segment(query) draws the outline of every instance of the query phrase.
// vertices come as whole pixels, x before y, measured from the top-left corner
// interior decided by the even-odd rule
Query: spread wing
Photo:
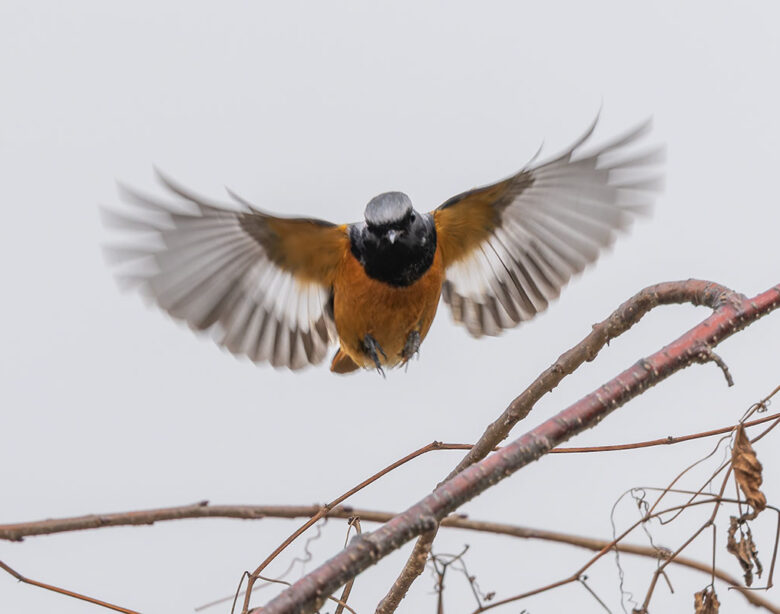
[[[648,121],[633,130],[589,153],[580,154],[580,149],[592,134],[596,123],[563,154],[546,162],[530,166],[505,180],[455,196],[434,211],[438,240],[446,272],[442,295],[456,322],[464,324],[472,336],[495,335],[544,310],[571,278],[597,259],[601,251],[612,243],[617,232],[627,228],[635,214],[649,210],[661,185],[661,177],[656,165],[663,161],[663,149],[658,147],[631,153],[632,146],[651,128]]]
[[[183,320],[196,331],[210,330],[218,343],[236,355],[244,355],[256,362],[270,362],[273,366],[297,369],[322,361],[336,335],[330,306],[331,288],[337,265],[348,244],[347,228],[312,219],[289,219],[276,217],[257,210],[237,197],[240,208],[209,202],[160,176],[161,181],[176,198],[173,203],[167,203],[126,188],[120,188],[128,206],[121,212],[103,210],[106,223],[124,232],[130,242],[106,248],[107,256],[118,267],[116,273],[120,281],[137,287],[174,318]]]

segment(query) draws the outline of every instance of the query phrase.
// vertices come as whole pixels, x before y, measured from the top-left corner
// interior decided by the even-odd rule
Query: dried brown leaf
[[[752,514],[746,514],[742,517],[747,520],[753,519],[766,508],[766,496],[759,490],[762,483],[762,466],[758,459],[742,424],[737,427],[732,454],[732,466],[737,483],[744,494],[748,503],[753,509]]]
[[[695,594],[695,614],[718,614],[720,605],[717,596],[712,587],[708,587],[701,591],[696,593]]]
[[[763,571],[763,567],[758,557],[758,553],[757,548],[752,538],[752,533],[744,519],[732,516],[730,519],[730,526],[728,532],[727,547],[727,551],[735,556],[743,570],[745,583],[748,587],[752,585],[753,581],[753,569],[755,565],[756,574],[760,577]],[[738,528],[741,528],[739,541],[736,540],[736,533]]]

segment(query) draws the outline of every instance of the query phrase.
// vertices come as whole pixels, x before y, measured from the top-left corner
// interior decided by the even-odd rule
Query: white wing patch
[[[183,200],[174,206],[124,188],[122,192],[129,206],[123,212],[103,211],[105,223],[121,232],[129,248],[116,244],[106,249],[107,256],[116,267],[115,273],[119,281],[134,286],[174,318],[185,321],[193,330],[210,331],[216,342],[234,354],[244,356],[255,362],[269,362],[275,367],[287,367],[293,370],[319,363],[325,358],[329,344],[336,341],[336,333],[329,306],[330,289],[315,283],[302,282],[270,260],[264,246],[245,231],[239,217],[252,212],[199,201]]]
[[[626,155],[626,148],[636,143],[650,128],[649,122],[591,153],[574,157],[593,132],[595,123],[582,138],[561,156],[522,171],[516,176],[518,187],[508,204],[502,204],[500,222],[489,237],[467,257],[448,267],[442,297],[450,306],[455,321],[464,324],[472,336],[495,335],[544,310],[571,278],[597,259],[600,253],[614,242],[617,232],[627,229],[636,214],[649,210],[661,185],[660,175],[652,168],[663,160],[663,149],[654,148],[638,154]]]

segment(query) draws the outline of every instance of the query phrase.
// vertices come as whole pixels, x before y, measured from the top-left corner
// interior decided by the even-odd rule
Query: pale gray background
[[[310,503],[327,501],[389,462],[433,439],[468,442],[539,372],[628,296],[649,283],[689,277],[710,278],[752,295],[779,281],[777,172],[780,162],[778,3],[660,2],[639,7],[620,2],[371,3],[3,2],[0,6],[0,269],[3,323],[0,381],[0,522],[191,503]],[[606,138],[651,114],[657,119],[652,141],[668,144],[668,183],[656,211],[540,318],[497,339],[474,341],[443,310],[409,372],[333,377],[324,366],[293,374],[238,361],[116,288],[98,249],[107,238],[97,215],[98,204],[116,203],[115,178],[152,189],[151,164],[157,164],[184,183],[215,197],[228,185],[265,208],[344,221],[359,219],[366,201],[381,190],[404,189],[420,209],[431,209],[456,192],[503,177],[523,165],[543,140],[549,153],[570,143],[605,103],[598,136]],[[149,612],[180,612],[232,592],[243,569],[253,568],[298,522],[197,520],[140,528],[110,529],[0,544],[0,558],[33,577]],[[463,508],[470,516],[607,537],[611,504],[629,486],[664,483],[713,444],[708,442],[618,454],[546,458]],[[726,425],[780,382],[778,313],[720,347],[737,383],[729,390],[714,365],[691,368],[621,410],[576,441],[577,445],[634,441]],[[571,573],[589,554],[566,547],[445,531],[436,546],[441,553],[472,545],[466,561],[483,588],[504,597]],[[705,309],[669,307],[654,313],[541,403],[521,430],[540,422],[705,317]],[[461,453],[443,452],[418,460],[353,498],[355,505],[398,511],[422,496],[452,467]],[[20,584],[0,574],[0,609],[4,612],[93,612],[99,609]],[[370,612],[407,556],[407,548],[359,578],[351,602],[360,613]],[[581,587],[571,586],[498,611],[603,611]],[[659,586],[653,611],[692,611],[692,593],[706,585],[705,576],[674,570],[675,596]],[[607,559],[591,574],[593,586],[614,611],[621,612],[614,559]],[[779,502],[777,436],[760,445],[769,499]],[[318,562],[342,546],[345,522],[332,520],[310,549]],[[627,589],[643,597],[653,563],[624,560]],[[434,607],[431,577],[417,583],[402,612],[431,612]],[[448,580],[448,612],[468,612],[474,606],[462,577]],[[774,518],[755,524],[763,559],[768,565]],[[675,548],[688,528],[653,528],[658,543]],[[750,611],[739,595],[719,589],[725,612]],[[301,541],[268,570],[278,574],[304,549]],[[720,527],[718,562],[737,575],[737,565],[723,552],[724,526]],[[690,551],[706,561],[711,549],[706,537]],[[625,522],[637,517],[630,502],[617,514]],[[278,589],[259,591],[258,604]]]

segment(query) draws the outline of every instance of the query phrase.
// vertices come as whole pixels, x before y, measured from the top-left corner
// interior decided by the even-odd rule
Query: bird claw
[[[421,343],[421,338],[420,334],[417,330],[413,330],[408,335],[401,355],[406,369],[408,369],[409,360],[415,356],[419,357],[419,350]]]
[[[373,361],[376,367],[377,372],[384,377],[386,376],[379,357],[380,353],[385,360],[388,358],[382,348],[379,344],[370,334],[366,334],[362,342],[363,350]]]

